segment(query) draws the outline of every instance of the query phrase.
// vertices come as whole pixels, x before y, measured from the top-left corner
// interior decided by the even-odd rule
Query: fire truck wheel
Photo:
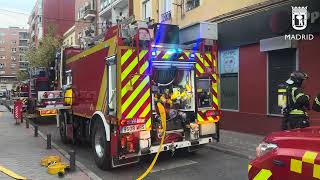
[[[65,144],[69,143],[68,142],[68,140],[66,132],[66,122],[68,117],[66,116],[70,115],[65,111],[60,111],[62,112],[58,115],[60,116],[59,119],[59,129],[61,141]]]
[[[106,135],[104,127],[102,120],[98,119],[97,118],[94,124],[92,136],[92,147],[94,155],[95,161],[99,168],[106,170],[111,168],[111,161],[110,146],[110,142],[107,142],[106,137]]]

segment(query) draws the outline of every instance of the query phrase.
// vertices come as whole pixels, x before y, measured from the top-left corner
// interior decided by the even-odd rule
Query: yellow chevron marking
[[[121,81],[123,81],[129,74],[136,65],[137,67],[138,62],[138,58],[136,57],[134,59],[122,73],[121,76]],[[139,57],[143,57],[146,55],[147,51],[141,51],[139,55]],[[139,58],[140,59],[142,58]]]
[[[102,80],[101,85],[99,92],[98,100],[96,106],[96,110],[101,111],[102,109],[102,105],[104,102],[104,96],[106,93],[107,76],[107,72],[105,67]]]
[[[149,63],[147,60],[140,68],[140,73],[142,73],[148,68],[149,64]]]
[[[166,52],[162,58],[163,59],[169,59],[171,55],[170,53]]]
[[[196,66],[196,68],[201,74],[205,72],[204,71],[201,66],[197,63]]]
[[[208,118],[207,116],[207,120],[210,122],[214,121],[214,118],[209,116]]]
[[[121,90],[121,97],[123,97],[128,91],[127,87],[129,87],[131,83],[132,86],[139,78],[139,76],[137,75],[135,76],[133,76],[130,83],[130,80]],[[149,63],[147,60],[140,68],[140,73],[142,73],[148,68],[149,64]],[[144,57],[143,55],[142,59]],[[147,51],[146,52],[147,54]]]
[[[127,116],[127,118],[133,118],[136,113],[143,104],[150,96],[150,88],[139,100],[134,106],[131,110]]]
[[[201,121],[205,121],[202,117],[202,115],[201,117],[198,113],[197,116],[198,117],[197,120],[201,122]]]
[[[212,55],[210,53],[206,53],[206,55],[208,58],[211,63],[212,61]]]
[[[128,65],[124,71],[122,71],[121,76],[121,81],[123,81],[129,74],[133,69],[136,65],[137,67],[138,62],[138,58],[136,57],[135,57],[132,62]]]
[[[149,78],[145,78],[141,83],[133,92],[127,100],[123,103],[122,108],[122,112],[123,112],[127,109],[130,104],[136,97],[146,85],[149,81]]]
[[[128,49],[123,55],[121,58],[121,65],[123,65],[128,59],[131,55],[132,55],[133,51],[132,49]]]
[[[146,130],[149,131],[151,130],[151,118],[149,118],[146,123]]]
[[[137,76],[133,76],[131,80],[131,82],[130,81],[125,85],[126,86],[122,88],[121,91],[121,97],[123,97],[129,90],[126,88],[130,86],[130,83],[131,83],[132,86],[137,80],[138,80],[140,76],[136,75]]]
[[[150,102],[141,114],[141,117],[146,117],[149,112],[150,114],[151,108]]]

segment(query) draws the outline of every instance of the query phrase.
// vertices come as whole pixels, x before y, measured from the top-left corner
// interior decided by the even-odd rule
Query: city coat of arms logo
[[[307,26],[307,17],[308,19],[307,15],[308,13],[307,9],[307,5],[306,7],[292,7],[292,27],[296,30],[304,30]]]

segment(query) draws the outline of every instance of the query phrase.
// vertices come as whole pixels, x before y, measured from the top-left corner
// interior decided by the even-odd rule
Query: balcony
[[[168,11],[162,14],[161,15],[161,22],[165,22],[171,20],[172,18],[171,11]]]
[[[84,13],[84,15],[83,19],[86,20],[93,20],[96,16],[96,11],[91,9],[87,9]]]
[[[128,7],[128,0],[105,0],[105,2],[101,4],[99,15],[100,16],[102,16],[106,18],[107,17],[111,14],[112,8],[117,9],[125,9],[123,8]]]

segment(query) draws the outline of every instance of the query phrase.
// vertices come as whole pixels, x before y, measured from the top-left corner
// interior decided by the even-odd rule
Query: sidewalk
[[[49,150],[46,149],[46,143],[44,139],[40,137],[34,137],[32,128],[26,129],[24,124],[19,125],[15,125],[12,114],[9,112],[5,106],[0,105],[0,165],[16,173],[29,179],[35,180],[39,180],[48,179],[48,180],[61,179],[56,175],[51,175],[47,173],[47,168],[41,166],[39,162],[42,157],[49,155],[60,155],[65,163],[69,161],[55,149],[53,148]],[[78,167],[75,172],[67,173],[63,179],[73,179],[86,180],[90,178],[84,173],[80,171]],[[0,179],[12,179],[6,175],[0,172]]]
[[[257,146],[261,141],[261,140],[265,137],[256,135],[241,133],[230,131],[224,130],[220,130],[220,142],[218,143],[213,143],[209,145],[208,146],[213,149],[227,153],[243,157],[249,159],[254,159],[255,157],[256,151],[255,151]]]

